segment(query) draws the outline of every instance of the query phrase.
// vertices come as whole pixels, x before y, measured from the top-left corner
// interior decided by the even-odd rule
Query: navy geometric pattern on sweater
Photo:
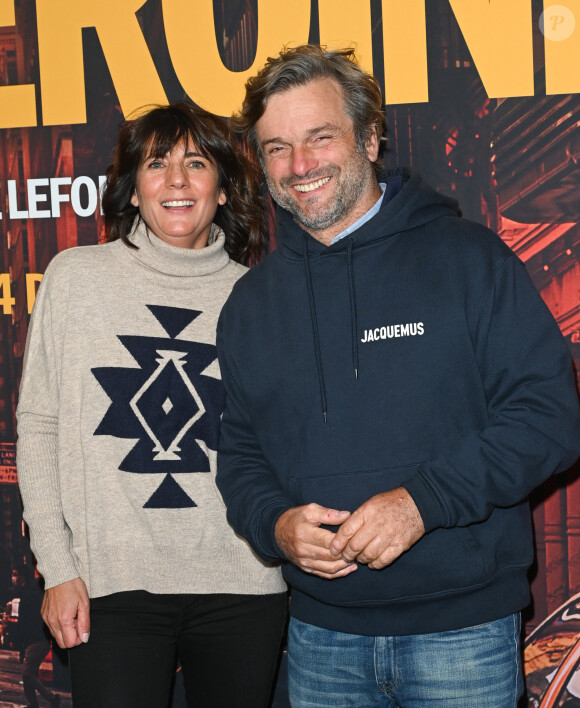
[[[95,367],[91,371],[112,402],[94,433],[96,435],[110,435],[120,438],[136,438],[137,442],[119,466],[119,470],[141,474],[165,474],[164,480],[143,508],[182,508],[197,506],[173,478],[173,474],[210,472],[209,459],[196,440],[203,440],[209,449],[217,450],[217,434],[224,398],[222,382],[212,376],[203,375],[204,370],[216,360],[216,346],[208,344],[175,339],[201,312],[196,310],[152,305],[148,308],[168,334],[167,338],[118,335],[118,339],[139,364],[139,368],[121,367]]]

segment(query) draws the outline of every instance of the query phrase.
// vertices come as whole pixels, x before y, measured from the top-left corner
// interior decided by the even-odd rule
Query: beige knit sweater
[[[217,434],[224,394],[214,345],[217,317],[235,281],[244,274],[245,268],[231,261],[224,249],[224,234],[214,225],[208,247],[191,251],[166,244],[140,225],[132,236],[138,251],[118,241],[104,245],[74,248],[58,254],[49,265],[38,293],[30,325],[18,409],[18,476],[33,550],[47,588],[79,576],[85,581],[91,598],[137,588],[156,593],[232,593],[265,594],[285,591],[279,568],[266,566],[227,524],[224,504],[215,486]]]

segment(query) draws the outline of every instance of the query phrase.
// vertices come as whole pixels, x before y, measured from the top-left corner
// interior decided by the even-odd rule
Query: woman
[[[233,285],[246,269],[241,265],[259,257],[264,240],[260,206],[255,201],[254,169],[232,144],[225,122],[186,102],[157,108],[123,125],[103,198],[107,244],[62,251],[49,265],[38,294],[30,326],[18,410],[19,443],[18,458],[19,480],[33,549],[46,586],[42,615],[59,645],[69,651],[74,707],[166,707],[177,658],[182,666],[188,705],[256,708],[267,705],[285,616],[285,588],[278,569],[265,566],[227,524],[224,506],[214,484],[218,427],[224,398],[214,344],[218,314]]]

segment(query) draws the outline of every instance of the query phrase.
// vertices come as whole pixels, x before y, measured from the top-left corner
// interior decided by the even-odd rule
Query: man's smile
[[[320,187],[328,182],[332,177],[325,177],[313,182],[305,184],[297,184],[292,187],[297,191],[302,192],[310,192]]]

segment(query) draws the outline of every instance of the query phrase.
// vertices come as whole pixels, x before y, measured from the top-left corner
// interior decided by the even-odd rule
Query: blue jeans
[[[514,708],[523,691],[520,650],[520,614],[515,614],[499,620],[469,628],[430,634],[387,637],[362,636],[337,632],[313,626],[291,618],[288,636],[288,677],[291,708],[393,708],[424,708],[429,705],[444,708]]]

